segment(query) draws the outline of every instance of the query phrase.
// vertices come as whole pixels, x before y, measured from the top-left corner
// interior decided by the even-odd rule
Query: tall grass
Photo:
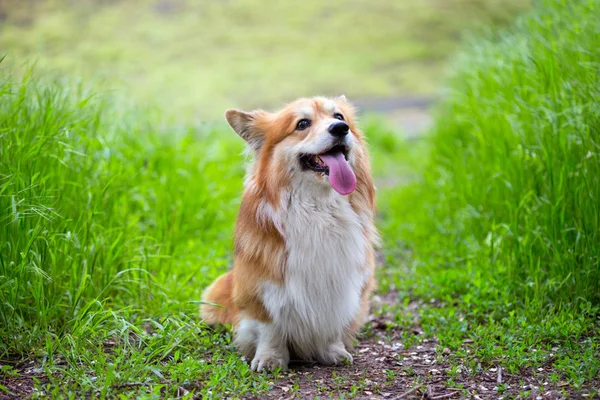
[[[439,110],[431,144],[431,156],[425,168],[425,180],[390,201],[399,211],[388,229],[389,234],[398,234],[398,220],[406,220],[404,237],[415,246],[435,287],[450,285],[467,299],[486,297],[491,303],[486,311],[502,316],[518,308],[538,320],[553,312],[574,312],[600,306],[600,102],[600,2],[596,0],[569,1],[543,0],[512,29],[494,40],[476,41],[458,61],[450,83],[451,93]]]
[[[80,87],[66,82],[61,85],[46,85],[36,82],[13,83],[5,75],[0,90],[0,322],[0,355],[19,353],[31,349],[40,331],[63,332],[93,309],[106,308],[127,309],[145,316],[164,312],[173,303],[188,310],[196,307],[184,303],[195,299],[216,268],[227,263],[228,240],[236,208],[234,192],[240,187],[241,165],[230,160],[231,153],[241,150],[233,135],[217,135],[208,128],[164,128],[153,113],[118,112],[119,106],[88,94]]]
[[[159,112],[149,109],[136,111],[117,98],[92,96],[80,86],[69,81],[46,83],[29,78],[19,83],[5,73],[0,80],[0,262],[0,393],[22,397],[32,393],[33,382],[19,386],[23,392],[11,392],[4,379],[23,374],[25,360],[35,360],[36,369],[43,371],[36,385],[38,396],[45,398],[115,397],[120,393],[176,397],[187,387],[187,399],[194,395],[218,397],[263,391],[269,387],[266,376],[249,376],[250,370],[236,354],[228,350],[228,336],[205,329],[197,317],[197,305],[202,288],[228,267],[232,227],[237,210],[243,173],[240,140],[220,126],[185,125],[162,120]],[[25,372],[24,383],[33,373]]]
[[[478,37],[458,59],[447,99],[439,106],[433,131],[425,145],[430,155],[414,165],[421,171],[420,179],[401,190],[391,189],[380,195],[381,226],[386,243],[387,265],[380,280],[382,290],[397,288],[403,301],[420,300],[420,324],[426,335],[437,337],[441,346],[456,350],[455,367],[466,366],[473,375],[489,366],[500,366],[514,376],[530,375],[532,371],[553,371],[543,380],[556,384],[560,379],[579,390],[587,386],[596,394],[600,366],[599,327],[600,303],[600,87],[600,0],[542,0],[510,30],[483,41]],[[465,338],[473,342],[465,353]]]

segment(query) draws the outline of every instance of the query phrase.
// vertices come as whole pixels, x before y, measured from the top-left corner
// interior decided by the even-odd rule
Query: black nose
[[[349,126],[346,122],[340,121],[341,122],[336,122],[331,124],[328,128],[328,132],[332,135],[336,137],[342,137],[348,134],[349,130]]]

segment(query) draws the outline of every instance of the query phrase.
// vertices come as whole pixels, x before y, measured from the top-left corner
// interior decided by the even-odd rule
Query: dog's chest
[[[363,227],[360,218],[352,209],[346,198],[335,197],[323,202],[309,200],[292,202],[290,207],[278,215],[280,226],[286,243],[287,257],[284,274],[284,286],[270,284],[265,287],[264,298],[265,307],[272,313],[274,320],[292,340],[305,341],[334,339],[356,316],[359,310],[361,292],[369,272],[365,267],[367,244]]]

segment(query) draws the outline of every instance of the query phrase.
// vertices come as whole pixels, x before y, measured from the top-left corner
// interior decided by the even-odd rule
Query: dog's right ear
[[[258,111],[246,112],[235,109],[228,109],[225,115],[229,124],[238,135],[244,139],[253,150],[258,151],[264,142],[264,131],[257,125],[258,119],[265,113],[262,111]]]

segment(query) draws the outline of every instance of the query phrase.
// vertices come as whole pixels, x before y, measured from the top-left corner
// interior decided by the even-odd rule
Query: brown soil
[[[454,377],[450,379],[452,352],[439,346],[436,338],[425,338],[418,325],[411,327],[411,334],[420,336],[420,344],[410,348],[404,348],[400,341],[404,331],[394,326],[390,315],[371,315],[369,323],[373,335],[361,339],[353,354],[355,362],[349,366],[326,367],[313,364],[290,364],[290,371],[282,374],[274,383],[272,390],[260,399],[303,399],[326,398],[389,399],[452,399],[465,398],[480,399],[523,398],[521,394],[529,392],[527,398],[540,399],[591,398],[585,388],[580,393],[562,381],[553,386],[546,380],[551,370],[528,370],[519,375],[512,375],[496,367],[474,375],[462,365]],[[397,304],[393,295],[387,295],[383,298],[375,298],[380,303]],[[463,346],[468,351],[471,342],[466,341]],[[596,387],[600,384],[600,380],[589,384]]]
[[[0,385],[3,385],[10,392],[8,393],[0,392],[0,400],[19,399],[30,398],[36,390],[35,387],[35,379],[42,383],[48,382],[43,370],[36,365],[34,361],[15,366],[19,373],[19,376],[12,377],[10,376],[0,376]]]

